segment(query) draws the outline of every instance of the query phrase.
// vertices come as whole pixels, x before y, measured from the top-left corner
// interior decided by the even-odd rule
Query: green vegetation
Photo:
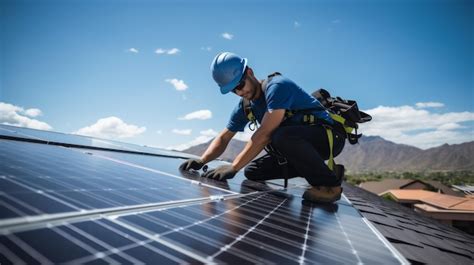
[[[395,198],[396,197],[394,197],[389,193],[382,195],[381,197],[387,200],[388,200],[392,201],[397,202]]]
[[[366,173],[361,173],[346,175],[347,181],[352,184],[357,185],[363,182],[372,181],[379,181],[383,179],[391,178],[398,179],[406,179],[429,180],[433,180],[438,181],[448,186],[455,185],[474,185],[474,171],[441,171],[439,172],[388,172]]]

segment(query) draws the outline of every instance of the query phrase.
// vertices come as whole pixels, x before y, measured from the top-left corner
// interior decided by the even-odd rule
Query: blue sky
[[[274,71],[280,71],[309,92],[322,86],[337,95],[358,101],[359,107],[375,116],[372,122],[361,126],[361,131],[367,135],[378,135],[392,141],[427,148],[446,143],[454,144],[474,140],[473,126],[474,122],[474,1],[166,1],[18,1],[3,0],[0,4],[0,123],[69,133],[73,132],[146,145],[179,149],[208,140],[225,127],[230,113],[239,99],[234,95],[221,95],[212,79],[209,68],[212,59],[219,51],[231,51],[247,58],[257,77],[262,78]],[[247,132],[238,136],[241,140],[250,137]]]

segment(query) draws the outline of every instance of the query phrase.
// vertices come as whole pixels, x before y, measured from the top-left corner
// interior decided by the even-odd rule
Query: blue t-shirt
[[[310,109],[316,109],[311,111],[318,119],[322,119],[332,124],[333,122],[329,114],[324,108],[318,100],[306,92],[292,81],[284,76],[278,75],[272,78],[267,84],[267,88],[264,94],[254,101],[250,101],[250,105],[253,113],[260,124],[262,120],[265,112],[279,109],[292,110],[292,111]],[[237,106],[234,108],[226,128],[234,132],[243,131],[247,123],[249,122],[245,115],[241,100]],[[302,114],[297,114],[283,121],[283,125],[293,125],[302,124]]]

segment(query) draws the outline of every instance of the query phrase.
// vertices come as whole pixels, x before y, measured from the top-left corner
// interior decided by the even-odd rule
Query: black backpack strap
[[[268,78],[262,81],[262,86],[261,84],[263,94],[267,93],[266,92],[268,82],[274,77],[276,76],[280,76],[282,74],[278,72],[275,72],[271,74],[266,77]]]

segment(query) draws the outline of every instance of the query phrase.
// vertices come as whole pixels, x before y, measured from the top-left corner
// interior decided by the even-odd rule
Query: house
[[[389,190],[399,189],[404,190],[425,190],[437,192],[443,194],[462,197],[464,196],[462,192],[456,191],[441,183],[437,181],[420,180],[404,179],[384,179],[380,181],[372,181],[366,182],[359,184],[359,187],[375,194],[379,195]]]
[[[470,197],[458,197],[449,195],[441,194],[434,192],[422,190],[390,190],[381,194],[380,196],[392,200],[412,209],[424,215],[437,220],[442,223],[450,225],[466,232],[470,234],[474,234],[474,198]]]

